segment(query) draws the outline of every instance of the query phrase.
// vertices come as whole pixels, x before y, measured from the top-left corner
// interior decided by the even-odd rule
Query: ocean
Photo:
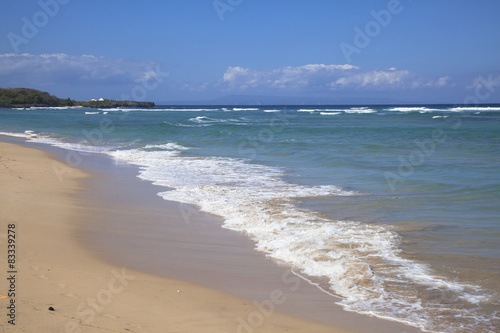
[[[500,332],[500,153],[500,105],[466,106],[438,105],[392,106],[266,106],[244,107],[218,106],[160,106],[150,109],[31,108],[27,109],[0,109],[0,134],[19,137],[68,149],[67,163],[76,167],[85,153],[104,154],[121,163],[129,163],[140,167],[137,176],[158,186],[158,195],[166,200],[196,205],[203,211],[224,217],[224,228],[246,233],[256,244],[256,250],[293,269],[296,274],[317,284],[322,291],[340,297],[340,304],[347,310],[402,322],[429,332]]]

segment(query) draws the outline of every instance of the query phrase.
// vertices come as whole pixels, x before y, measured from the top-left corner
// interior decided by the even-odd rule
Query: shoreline
[[[344,332],[349,329],[359,332],[417,332],[417,329],[397,323],[344,311],[329,296],[325,297],[312,285],[297,282],[297,277],[253,249],[251,241],[245,236],[216,227],[221,219],[198,212],[192,207],[183,207],[189,216],[189,223],[178,223],[184,218],[178,208],[155,195],[158,188],[137,178],[129,179],[135,168],[109,164],[113,168],[122,169],[123,173],[105,172],[100,175],[85,175],[79,170],[70,168],[59,189],[67,195],[57,200],[58,204],[52,212],[59,211],[64,198],[79,212],[67,220],[78,222],[71,225],[64,224],[64,216],[58,223],[43,221],[53,230],[59,230],[61,237],[54,246],[64,253],[64,248],[71,248],[70,255],[64,256],[64,265],[55,262],[42,269],[50,269],[41,278],[32,271],[32,285],[42,285],[47,295],[49,282],[64,304],[72,302],[73,318],[78,319],[75,310],[85,297],[80,289],[70,288],[70,284],[87,285],[92,278],[101,281],[87,295],[96,295],[123,267],[135,277],[115,298],[120,301],[110,301],[103,311],[94,316],[95,324],[123,331],[125,322],[137,321],[137,327],[128,326],[130,331],[154,331],[153,325],[162,330],[176,327],[188,332],[222,331],[234,332],[238,331],[274,332],[287,329],[291,331]],[[314,318],[317,306],[324,310],[323,317],[333,317],[344,330],[333,327],[331,323],[319,324],[322,319]],[[50,238],[51,231],[29,224],[39,238]],[[51,274],[69,274],[68,282],[54,285]],[[44,313],[48,319],[59,314],[59,305],[40,301],[43,305],[53,306],[57,311]],[[233,272],[240,273],[231,277],[220,271],[221,267],[226,267],[229,260]],[[315,305],[306,314],[303,306],[293,307],[305,303]],[[36,160],[46,159],[47,153],[37,151]],[[204,276],[201,280],[199,274],[213,271],[213,277]],[[149,316],[137,310],[140,305],[149,312]],[[254,291],[242,290],[242,286],[253,286]],[[76,263],[87,263],[83,272]],[[27,202],[34,202],[36,197],[23,201],[23,208]],[[72,291],[61,295],[61,289],[67,288]],[[180,303],[179,298],[185,295],[189,296]],[[100,164],[88,158],[99,169]],[[310,320],[298,318],[299,313]],[[200,253],[204,253],[208,256],[199,258]],[[164,270],[157,268],[160,261]],[[206,262],[207,258],[219,264]],[[26,288],[25,294],[33,294]],[[279,312],[291,313],[286,316]],[[241,251],[233,251],[239,247]]]

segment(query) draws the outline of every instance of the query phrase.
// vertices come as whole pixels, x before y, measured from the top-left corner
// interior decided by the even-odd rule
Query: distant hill
[[[44,92],[33,89],[23,88],[16,88],[8,89],[0,88],[0,106],[3,107],[49,106],[73,106],[75,102],[70,99],[64,100],[51,95],[47,92]]]
[[[48,93],[33,89],[25,88],[0,88],[0,107],[14,107],[18,108],[37,107],[66,107],[64,106],[99,108],[132,107],[152,107],[156,104],[152,102],[120,101],[106,99],[102,101],[76,101],[69,98],[65,99],[61,99]]]

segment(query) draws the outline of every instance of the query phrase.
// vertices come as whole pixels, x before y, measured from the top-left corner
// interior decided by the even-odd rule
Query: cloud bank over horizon
[[[72,86],[105,85],[124,85],[137,83],[149,78],[156,63],[151,61],[134,61],[117,58],[108,58],[100,56],[88,55],[75,56],[62,53],[33,55],[25,53],[21,54],[7,53],[9,54],[0,54],[0,79],[3,85],[12,86],[68,85]]]
[[[431,90],[437,92],[457,87],[458,83],[449,76],[430,77],[406,70],[393,67],[386,69],[366,69],[350,64],[308,64],[301,66],[288,66],[265,70],[239,66],[229,66],[225,71],[220,73],[219,79],[211,82],[193,82],[165,79],[155,92],[151,92],[150,98],[162,101],[168,100],[163,96],[173,96],[182,98],[183,94],[192,96],[196,95],[203,99],[237,94],[250,96],[254,95],[297,96],[318,96],[322,100],[336,96],[354,96],[359,93],[370,93],[383,96],[396,96],[402,92],[427,94]],[[100,87],[100,90],[94,89],[93,94],[100,93],[110,97],[117,98],[142,82],[146,82],[158,75],[159,63],[151,61],[140,61],[91,55],[71,55],[60,53],[35,55],[31,54],[8,54],[0,54],[0,81],[4,87],[23,87],[34,88],[45,87],[55,94],[59,91],[69,95],[72,88],[91,87]],[[479,86],[484,86],[486,81],[482,76],[477,76],[462,84],[461,89],[465,92]],[[490,86],[498,86],[500,75],[492,75]],[[164,77],[169,75],[165,72],[161,72]]]
[[[295,91],[300,90],[341,90],[345,89],[366,90],[388,90],[413,89],[429,87],[444,87],[452,84],[449,76],[432,79],[421,77],[406,70],[399,70],[392,68],[385,70],[378,69],[372,70],[364,70],[357,66],[346,64],[341,65],[309,64],[304,66],[294,67],[284,67],[265,71],[239,67],[229,67],[225,73],[220,84],[230,89],[242,91],[250,89],[287,89]]]

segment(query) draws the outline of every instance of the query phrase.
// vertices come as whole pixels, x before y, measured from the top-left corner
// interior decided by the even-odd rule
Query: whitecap
[[[500,111],[500,107],[452,107],[454,108],[450,108],[449,111],[459,112],[462,111]]]

